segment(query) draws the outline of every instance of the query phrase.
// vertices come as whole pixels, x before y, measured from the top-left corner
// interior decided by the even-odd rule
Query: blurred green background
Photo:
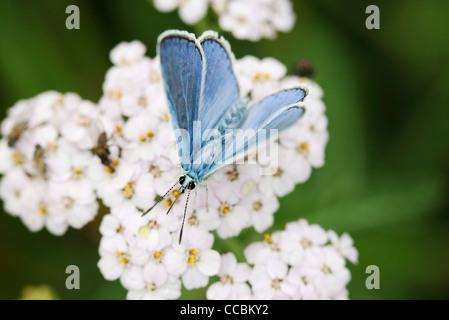
[[[449,147],[447,139],[449,132],[449,43],[447,36],[449,29],[449,1],[400,0],[392,1],[353,1],[315,0],[311,1],[294,1],[297,22],[294,30],[288,34],[280,34],[277,40],[254,43],[236,40],[229,34],[224,32],[238,58],[248,54],[260,57],[273,56],[291,68],[301,59],[307,58],[313,62],[316,72],[314,78],[324,89],[329,121],[330,140],[326,154],[326,166],[314,171],[310,180],[283,199],[272,230],[283,228],[286,222],[303,217],[328,229],[350,233],[360,254],[359,265],[350,265],[352,278],[349,288],[351,299],[434,299],[449,298],[449,264],[448,171]],[[105,73],[110,66],[109,52],[118,42],[139,39],[148,46],[148,55],[154,56],[157,36],[166,29],[176,28],[199,32],[200,28],[194,29],[181,23],[176,12],[165,14],[157,12],[149,0],[90,1],[86,0],[1,0],[0,5],[0,95],[1,117],[18,99],[29,98],[45,90],[71,91],[79,93],[83,98],[98,101]],[[123,299],[126,293],[119,283],[105,281],[97,268],[100,216],[81,231],[70,229],[64,237],[55,237],[44,231],[34,234],[29,232],[19,220],[0,212],[0,299],[17,299],[26,285],[49,284],[62,299]],[[239,239],[215,244],[221,252],[232,251],[242,258],[241,250],[250,242],[262,237],[249,229]],[[81,290],[65,290],[65,267],[71,264],[79,265],[81,272]],[[65,7],[70,4],[78,4],[81,14],[81,30],[65,29]],[[381,30],[365,29],[365,7],[370,4],[380,5]],[[366,290],[365,285],[365,268],[372,264],[380,267],[380,290]],[[205,297],[203,289],[184,293],[183,298],[201,299]]]

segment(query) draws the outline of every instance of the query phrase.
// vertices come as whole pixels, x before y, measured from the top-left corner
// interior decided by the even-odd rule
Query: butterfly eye
[[[179,179],[179,183],[182,185],[183,184],[185,180],[185,176],[181,176]]]
[[[189,190],[193,190],[196,186],[194,182],[192,181],[188,184],[187,189]]]

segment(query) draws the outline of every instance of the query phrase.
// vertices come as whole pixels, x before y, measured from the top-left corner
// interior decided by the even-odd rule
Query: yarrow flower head
[[[221,279],[217,282],[212,284],[207,291],[207,299],[212,300],[230,300],[247,299],[251,298],[251,289],[247,282],[251,273],[251,269],[249,265],[245,263],[237,263],[237,259],[233,253],[227,253],[222,255],[221,260],[221,266],[218,275]]]
[[[299,221],[289,223],[284,231],[277,232],[271,235],[265,234],[264,241],[251,244],[245,251],[246,260],[254,266],[248,280],[252,289],[253,298],[258,299],[348,299],[348,294],[346,287],[350,279],[350,272],[346,267],[345,256],[334,243],[338,241],[347,241],[351,238],[345,233],[340,239],[333,230],[327,232],[317,225],[311,225],[301,218]],[[345,248],[356,255],[357,251],[352,245]]]
[[[327,128],[320,123],[327,122],[320,94],[312,96],[307,105],[308,109],[320,108],[311,116],[304,117],[307,123],[295,124],[275,142],[282,155],[278,171],[272,176],[260,176],[260,165],[240,164],[229,165],[215,173],[208,179],[206,188],[198,188],[190,200],[183,240],[179,246],[177,239],[181,225],[184,207],[176,198],[180,196],[178,191],[170,191],[162,203],[141,220],[134,218],[166,191],[181,174],[180,166],[172,161],[167,155],[177,151],[168,117],[168,108],[165,100],[158,57],[152,59],[144,56],[140,47],[133,42],[119,44],[121,59],[112,59],[114,66],[108,71],[103,87],[105,91],[99,105],[110,145],[116,147],[114,172],[108,172],[108,166],[97,162],[96,172],[98,193],[105,204],[111,208],[111,213],[103,218],[102,228],[103,242],[119,237],[121,248],[100,249],[100,269],[107,279],[120,279],[129,292],[128,298],[150,297],[142,286],[132,287],[123,278],[139,279],[148,288],[149,278],[144,276],[147,265],[157,265],[164,280],[154,284],[159,288],[169,284],[171,288],[178,288],[173,279],[178,279],[186,289],[205,287],[210,276],[219,275],[227,294],[218,293],[220,285],[215,285],[209,296],[213,298],[227,296],[231,298],[250,297],[248,282],[249,275],[241,277],[231,275],[235,260],[230,255],[222,257],[212,248],[214,231],[223,239],[236,236],[245,228],[253,227],[261,233],[273,224],[273,215],[279,207],[277,197],[291,192],[297,183],[305,182],[309,178],[312,167],[320,167],[324,162],[324,149],[327,142]],[[293,76],[286,78],[286,67],[273,58],[260,59],[248,56],[236,61],[236,73],[244,93],[257,100],[266,95],[267,90],[272,91],[300,84],[320,88],[312,80]],[[307,141],[310,145],[299,149],[294,137],[311,136],[321,134],[326,138]],[[311,162],[308,152],[302,149],[322,150],[320,162]],[[135,248],[145,259],[136,261],[133,254]],[[238,270],[248,270],[249,266],[239,265]],[[124,276],[131,271],[136,277]],[[114,276],[110,275],[110,270],[116,270]],[[149,203],[135,199],[148,199]],[[170,215],[164,214],[171,207]],[[133,61],[124,64],[119,61]],[[109,267],[109,262],[117,267]],[[126,252],[125,256],[116,254]]]
[[[195,24],[205,16],[208,10],[209,0],[154,0],[154,4],[157,9],[162,12],[169,12],[179,8],[179,15],[182,21],[190,25]]]
[[[63,94],[49,90],[29,100],[20,101],[8,110],[8,116],[3,120],[1,128],[3,137],[0,142],[0,172],[4,175],[0,185],[0,195],[3,200],[7,212],[20,218],[31,231],[38,231],[45,227],[54,235],[63,235],[69,226],[79,229],[94,218],[98,209],[93,182],[87,174],[90,167],[96,160],[91,151],[95,143],[92,133],[98,119],[99,111],[95,104],[82,100],[78,95],[71,93]]]
[[[264,38],[272,39],[276,37],[278,32],[289,32],[293,28],[295,21],[295,15],[293,11],[292,5],[289,0],[265,0],[261,1],[257,0],[212,0],[212,5],[219,17],[219,25],[223,30],[232,32],[235,38],[253,41],[258,41]]]
[[[120,43],[109,55],[113,65],[107,72],[103,86],[103,94],[97,105],[70,93],[45,92],[32,99],[20,101],[10,109],[1,127],[3,137],[0,142],[0,172],[4,174],[0,186],[0,194],[9,213],[20,218],[30,230],[37,231],[45,227],[53,234],[62,235],[69,227],[80,228],[93,219],[98,211],[97,197],[111,211],[102,218],[98,267],[106,280],[119,280],[128,293],[127,299],[178,299],[183,285],[188,290],[206,287],[214,275],[220,279],[207,290],[208,299],[285,299],[346,298],[349,273],[345,266],[345,259],[357,262],[357,252],[348,234],[339,237],[333,230],[328,232],[303,220],[288,224],[285,230],[266,235],[263,241],[251,244],[245,251],[246,262],[238,262],[233,253],[221,254],[214,249],[215,235],[221,239],[238,236],[244,229],[251,228],[262,233],[274,224],[274,214],[279,208],[278,198],[291,192],[295,186],[308,180],[313,169],[324,165],[324,153],[328,138],[327,123],[321,87],[309,78],[286,75],[286,67],[276,59],[247,56],[235,61],[235,72],[243,94],[257,101],[269,92],[301,85],[309,87],[310,93],[306,105],[307,113],[269,145],[280,153],[277,169],[270,175],[259,175],[265,169],[260,153],[249,154],[256,164],[230,164],[214,173],[203,186],[193,192],[187,209],[183,240],[178,242],[185,207],[179,200],[180,192],[172,189],[156,208],[146,215],[141,215],[170,188],[182,173],[162,81],[159,57],[150,58],[145,56],[146,47],[138,41]],[[224,1],[220,10],[226,11],[233,1]],[[187,1],[175,4],[187,7]]]
[[[292,4],[290,0],[188,0],[154,0],[153,2],[156,9],[162,12],[169,12],[178,9],[181,20],[187,24],[192,25],[196,24],[207,15],[209,4],[218,17],[218,24],[223,30],[231,32],[235,38],[245,40],[258,41],[264,38],[272,39],[276,38],[278,32],[287,32],[291,31],[295,23],[295,17]]]

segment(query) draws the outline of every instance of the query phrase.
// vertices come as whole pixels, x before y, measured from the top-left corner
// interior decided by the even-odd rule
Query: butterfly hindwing
[[[280,116],[284,111],[290,107],[294,107],[303,102],[307,94],[306,90],[302,88],[292,88],[279,91],[264,98],[250,107],[242,120],[240,127],[243,131],[248,128],[256,129],[268,129],[271,127],[275,128],[282,131],[285,128],[279,123],[276,124],[272,122],[275,118]]]
[[[183,133],[182,138],[177,135],[178,140],[177,142],[182,164],[184,170],[189,170],[192,160],[192,155],[194,148],[193,134],[194,128],[194,121],[197,121],[199,116],[199,108],[203,85],[203,79],[204,75],[203,68],[205,63],[202,48],[195,39],[194,35],[186,32],[174,31],[169,31],[162,34],[159,38],[158,43],[159,43],[158,50],[161,61],[161,69],[171,120],[175,130],[180,129],[185,130],[184,133],[188,133],[187,137]]]
[[[305,108],[301,105],[308,93],[306,89],[300,88],[293,88],[280,91],[266,97],[261,100],[248,109],[241,122],[239,128],[241,130],[231,137],[232,141],[227,142],[228,147],[225,151],[225,163],[229,164],[244,157],[249,153],[254,151],[260,145],[274,138],[285,129],[289,127],[301,118],[305,112]],[[276,130],[276,134],[272,135],[272,129]]]

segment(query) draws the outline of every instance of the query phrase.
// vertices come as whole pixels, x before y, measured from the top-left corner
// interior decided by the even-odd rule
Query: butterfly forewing
[[[218,127],[222,119],[239,100],[239,86],[233,70],[233,58],[228,50],[229,46],[226,41],[222,39],[218,39],[216,34],[212,32],[206,32],[199,40],[205,56],[206,64],[206,68],[203,93],[199,111],[199,118],[201,122],[202,132],[208,129],[214,129]]]
[[[194,143],[193,130],[194,132],[194,121],[198,121],[198,112],[202,90],[204,57],[200,46],[192,35],[185,32],[169,32],[161,35],[159,41],[159,51],[161,62],[161,68],[168,105],[172,123],[175,130],[179,129],[186,130],[182,136],[178,136],[177,143],[183,169],[189,171],[192,161],[192,155],[194,148],[199,148]]]

